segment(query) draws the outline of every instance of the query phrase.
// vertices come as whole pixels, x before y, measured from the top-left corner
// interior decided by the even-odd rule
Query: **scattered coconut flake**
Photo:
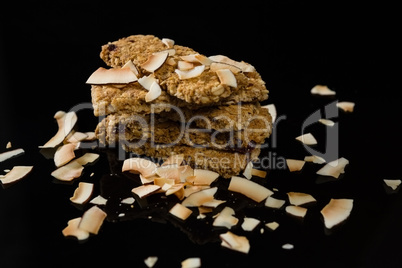
[[[308,162],[312,162],[318,164],[322,164],[326,162],[326,160],[325,159],[321,157],[316,155],[311,155],[313,156],[305,156],[304,161]]]
[[[289,243],[285,243],[287,244],[282,245],[282,248],[288,250],[290,250],[294,248],[294,245]]]
[[[83,140],[88,141],[92,141],[97,139],[95,132],[91,131],[90,132],[86,132],[84,133],[88,136]]]
[[[195,185],[209,185],[216,180],[219,176],[220,175],[216,172],[208,170],[202,169],[194,169],[193,172],[193,176],[195,177],[193,183]]]
[[[303,167],[305,163],[306,162],[302,160],[290,159],[286,159],[286,162],[290,172],[300,171]]]
[[[74,192],[73,196],[70,199],[71,202],[78,204],[83,204],[87,202],[91,196],[94,188],[94,184],[93,183],[81,182],[78,185],[78,186]]]
[[[145,197],[161,189],[161,187],[157,185],[153,185],[147,184],[149,185],[142,185],[138,187],[136,187],[132,189],[132,193],[133,193],[137,195],[141,198]]]
[[[152,73],[153,72],[160,68],[165,62],[170,53],[167,52],[160,52],[150,55],[146,62],[141,65],[141,67],[147,71]]]
[[[192,210],[186,207],[179,203],[176,203],[169,211],[169,213],[175,216],[180,219],[185,220],[192,214]]]
[[[324,219],[325,228],[330,229],[336,225],[346,220],[349,216],[352,210],[353,206],[353,199],[331,199],[329,203],[321,210],[321,213]]]
[[[99,231],[103,223],[103,222],[107,215],[107,214],[97,206],[93,206],[85,212],[84,213],[80,222],[78,228],[86,231],[93,234],[98,234]]]
[[[300,136],[296,137],[296,140],[298,140],[302,142],[303,144],[310,145],[315,145],[317,144],[317,140],[315,138],[311,133],[306,133],[308,134],[304,134]]]
[[[239,222],[239,219],[235,217],[234,218],[235,212],[232,208],[228,207],[226,207],[218,214],[213,223],[213,226],[218,227],[225,227],[229,229],[234,226]]]
[[[192,55],[188,55],[180,56],[180,58],[184,61],[192,63],[199,63],[203,65],[208,66],[212,63],[214,62],[207,57],[203,55],[199,54],[190,54]]]
[[[254,66],[251,65],[242,61],[242,62],[235,61],[226,56],[220,55],[214,55],[216,56],[211,56],[208,58],[215,62],[223,63],[235,66],[236,67],[241,69],[243,73],[244,72],[255,72],[255,70]]]
[[[100,67],[94,72],[93,72],[86,82],[88,84],[93,84],[97,85],[102,84],[126,84],[137,81],[138,79],[134,72],[129,68],[114,68],[106,69],[102,67]]]
[[[6,145],[6,149],[8,149],[12,148],[12,143],[9,141]],[[1,161],[0,160],[0,162],[1,162]]]
[[[204,203],[212,201],[214,198],[214,196],[217,191],[217,187],[212,187],[214,188],[209,188],[195,192],[191,194],[182,201],[182,205],[188,207],[195,207],[202,206]]]
[[[327,126],[330,126],[331,127],[335,125],[335,122],[331,120],[327,119],[319,119],[318,122],[321,122],[319,123],[323,124]]]
[[[383,180],[386,185],[392,188],[392,190],[396,190],[401,183],[402,181],[400,180],[385,179]]]
[[[122,204],[127,204],[129,205],[134,204],[135,200],[133,197],[130,197],[126,198],[122,200],[121,201]]]
[[[179,166],[183,163],[184,159],[184,154],[176,154],[169,156],[162,164],[161,166],[172,165],[176,164],[175,165]]]
[[[273,192],[259,184],[256,183],[250,180],[245,179],[237,176],[233,176],[231,179],[228,190],[231,191],[240,193],[252,199],[257,202],[261,202],[269,196],[273,194]]]
[[[253,168],[252,167],[251,174],[252,176],[256,176],[261,178],[265,178],[267,174],[267,172],[265,171],[260,170]]]
[[[225,233],[220,235],[221,242],[222,240],[221,246],[237,251],[248,254],[247,253],[249,252],[250,248],[249,240],[244,236],[240,236],[236,235],[229,231]]]
[[[106,205],[106,204],[108,200],[100,195],[97,196],[88,202],[95,205]]]
[[[253,231],[260,222],[260,220],[253,218],[251,218],[245,217],[243,222],[241,226],[244,231]]]
[[[71,181],[76,178],[80,177],[84,168],[82,165],[77,162],[73,160],[69,163],[65,165],[60,167],[51,173],[51,177],[52,176],[59,180],[64,181]]]
[[[163,42],[168,48],[172,48],[174,46],[175,42],[175,41],[169,38],[162,38],[161,42],[162,40],[162,44]]]
[[[130,60],[126,62],[125,65],[124,64],[122,68],[126,68],[130,69],[137,77],[139,74],[139,72],[137,68],[132,61],[133,60]]]
[[[311,93],[313,94],[324,95],[336,95],[336,92],[330,89],[325,85],[316,85],[311,89]]]
[[[228,69],[219,69],[221,70],[217,70],[216,73],[221,83],[221,84],[236,88],[237,86],[237,82],[236,78],[232,72]]]
[[[177,64],[177,68],[182,71],[187,71],[194,68],[195,65],[193,63],[186,61],[178,61]]]
[[[285,203],[287,201],[278,199],[271,197],[273,196],[269,196],[266,200],[265,202],[265,206],[268,207],[272,208],[277,209],[281,208]]]
[[[154,266],[158,260],[158,257],[154,256],[150,256],[145,259],[144,260],[145,266],[146,264],[148,268],[150,268],[154,267]]]
[[[77,143],[86,139],[87,138],[87,134],[80,132],[74,131],[72,134],[71,133],[67,139],[67,143]]]
[[[181,80],[188,79],[200,76],[203,71],[204,71],[205,67],[205,65],[199,65],[201,66],[197,66],[190,70],[186,71],[184,71],[177,69],[175,71]]]
[[[201,267],[201,259],[197,257],[192,257],[194,258],[188,258],[185,260],[181,262],[181,268],[197,268]]]
[[[59,167],[64,165],[71,161],[71,160],[75,158],[75,153],[74,153],[76,145],[77,144],[70,143],[69,144],[65,144],[59,147],[55,153],[54,156],[54,162],[56,167]]]
[[[304,193],[296,192],[289,192],[287,193],[289,200],[290,204],[297,206],[298,206],[314,202],[316,202],[316,200],[312,195]]]
[[[25,151],[21,148],[17,149],[16,149],[9,151],[1,153],[0,154],[0,162],[2,162],[6,160],[11,158],[16,157],[24,153]]]
[[[214,72],[215,72],[219,70],[226,69],[230,70],[233,74],[236,74],[241,72],[243,71],[239,68],[232,65],[227,64],[223,63],[212,62],[210,65],[210,70]]]
[[[165,165],[156,168],[156,174],[162,178],[167,179],[171,179],[174,185],[175,182],[180,182],[180,173],[178,168],[177,165]]]
[[[346,112],[353,112],[354,110],[355,103],[354,102],[350,102],[344,101],[343,102],[339,102],[335,105],[339,108]]]
[[[274,123],[276,119],[277,115],[277,113],[276,106],[273,104],[267,104],[269,105],[261,106],[261,108],[265,108],[268,109],[269,114],[270,114],[272,119],[272,123]]]
[[[307,209],[302,207],[291,205],[290,205],[285,208],[286,212],[292,215],[297,217],[304,218],[307,212]]]
[[[147,76],[144,76],[138,79],[138,83],[142,86],[147,90],[149,91],[150,90],[152,85],[156,82],[157,84],[157,79],[155,77],[153,73]]]
[[[3,185],[12,183],[16,182],[21,179],[25,177],[32,171],[33,167],[34,166],[14,166],[11,171],[6,174],[5,176],[1,176],[0,179],[0,180]]]
[[[54,116],[57,122],[58,126],[58,130],[56,134],[47,142],[42,146],[39,146],[39,148],[53,148],[57,146],[62,143],[74,127],[78,119],[76,114],[74,111],[66,113],[63,111],[58,111]]]
[[[85,230],[79,228],[79,225],[82,219],[81,217],[77,217],[79,218],[75,218],[68,221],[67,226],[62,230],[62,234],[66,237],[67,237],[71,236],[76,238],[77,240],[81,241],[85,240],[89,238],[89,232]]]
[[[213,200],[203,203],[203,205],[201,206],[206,207],[210,207],[215,208],[224,203],[226,203],[226,201],[225,200],[221,200],[213,199]]]
[[[326,164],[326,165],[316,172],[316,174],[324,176],[331,176],[337,178],[343,173],[345,172],[345,168],[349,163],[350,162],[346,159],[342,157],[338,159],[330,162]]]
[[[157,167],[155,163],[149,160],[143,158],[133,157],[135,158],[131,158],[124,160],[122,168],[122,172],[128,171],[132,173],[139,173],[146,178],[153,176],[156,174],[156,169]]]
[[[145,96],[145,100],[146,102],[150,102],[156,99],[160,96],[162,91],[158,83],[156,82],[157,81],[153,82],[150,88],[148,93]]]
[[[279,227],[279,223],[278,223],[274,221],[273,222],[267,223],[264,225],[266,226],[273,231],[277,229]]]
[[[252,174],[253,164],[250,160],[246,166],[243,172],[244,177],[245,177],[250,180],[252,178]]]

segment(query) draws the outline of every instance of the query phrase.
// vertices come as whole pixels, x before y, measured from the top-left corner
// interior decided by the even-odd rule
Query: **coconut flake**
[[[73,196],[70,199],[71,202],[78,204],[83,204],[87,202],[91,196],[94,188],[94,184],[93,183],[81,182],[78,185],[78,186],[74,192]]]
[[[34,166],[14,166],[11,171],[10,171],[4,176],[0,177],[0,180],[3,185],[12,183],[16,182],[25,177],[32,171],[33,167]]]
[[[330,89],[325,85],[316,85],[311,89],[311,93],[313,94],[322,95],[336,95],[336,92]]]
[[[71,134],[67,139],[67,143],[77,143],[86,139],[89,136],[85,133],[79,132],[75,132]]]
[[[101,67],[91,74],[91,75],[86,82],[88,84],[100,85],[101,84],[126,84],[137,81],[138,79],[134,72],[129,68],[116,68],[106,69],[102,67]]]
[[[39,148],[53,148],[61,144],[71,131],[74,127],[77,121],[77,117],[75,112],[74,111],[66,113],[63,111],[58,111],[54,116],[57,122],[58,126],[58,130],[56,134],[47,142],[42,146],[39,146]]]
[[[326,165],[316,172],[316,174],[324,176],[331,176],[337,178],[343,173],[345,172],[345,168],[349,163],[350,162],[346,159],[342,157],[338,159],[330,162],[326,164]]]
[[[253,231],[257,226],[260,222],[260,220],[253,218],[251,218],[245,217],[243,222],[241,226],[244,231]]]
[[[305,163],[306,162],[302,160],[290,159],[286,159],[286,162],[290,172],[300,171],[303,167]]]
[[[193,183],[195,185],[209,185],[216,180],[219,176],[220,175],[216,172],[208,170],[200,169],[194,169],[193,172],[193,176],[195,177]]]
[[[153,72],[160,68],[165,62],[168,56],[169,56],[169,52],[160,52],[150,55],[147,61],[140,66],[147,71],[152,73]]]
[[[108,200],[100,195],[97,196],[90,201],[88,202],[95,205],[106,205],[106,204]]]
[[[130,60],[126,62],[124,66],[123,64],[122,70],[123,68],[127,68],[129,69],[137,76],[139,75],[139,71],[138,70],[132,61],[133,60]]]
[[[80,177],[84,168],[85,165],[92,163],[98,159],[99,158],[99,154],[91,153],[87,153],[82,156],[81,157],[71,161],[67,164],[63,166],[60,167],[51,173],[52,176],[59,180],[64,181],[71,181],[76,178]]]
[[[76,144],[70,143],[69,144],[65,144],[58,148],[54,155],[54,162],[56,167],[59,167],[64,165],[71,161],[71,160],[75,158],[75,154],[74,151],[76,147]]]
[[[330,229],[336,225],[346,220],[349,216],[353,207],[353,199],[331,199],[329,203],[321,210],[321,213],[324,219],[325,228]]]
[[[93,234],[98,234],[99,231],[103,223],[103,222],[107,215],[103,210],[96,206],[92,206],[91,208],[86,211],[83,215],[78,227],[78,228]]]
[[[183,163],[184,159],[184,154],[176,154],[169,156],[162,164],[161,166],[172,165],[176,164],[175,165],[179,166]]]
[[[290,204],[297,206],[298,206],[314,202],[316,202],[316,200],[312,195],[304,193],[296,192],[289,192],[287,193],[289,200]]]
[[[136,187],[132,189],[132,193],[136,194],[137,195],[141,198],[145,197],[161,189],[161,187],[157,185],[141,185],[143,186]]]
[[[8,149],[12,148],[12,144],[10,140],[6,145],[6,149]],[[1,162],[1,161],[0,160],[0,162]]]
[[[16,157],[24,153],[25,151],[21,148],[17,149],[16,149],[9,151],[1,153],[0,154],[0,162],[2,162],[6,160],[11,158]]]
[[[192,213],[192,210],[186,207],[179,203],[176,203],[169,211],[169,213],[173,215],[182,220],[186,220]]]
[[[157,167],[155,163],[149,160],[143,158],[133,157],[135,158],[131,158],[124,160],[122,168],[122,172],[128,171],[132,173],[139,173],[146,178],[153,176],[156,174],[156,169]]]
[[[222,240],[221,246],[237,251],[248,254],[247,253],[249,252],[250,248],[249,240],[244,236],[240,236],[236,235],[229,231],[225,233],[220,235],[221,242]]]
[[[252,178],[252,174],[253,164],[250,160],[246,166],[243,172],[244,177],[245,177],[250,180]]]
[[[145,266],[146,264],[148,268],[150,268],[154,267],[154,266],[158,260],[158,257],[154,256],[150,256],[145,259],[144,260]]]
[[[346,112],[353,112],[354,110],[355,103],[354,102],[350,102],[344,101],[343,102],[339,102],[335,105],[339,108]]]
[[[164,43],[168,48],[172,48],[174,46],[175,42],[173,39],[167,38],[163,38],[161,39],[162,43]]]
[[[331,127],[335,125],[335,122],[331,120],[327,119],[319,119],[318,122],[321,122],[319,123],[323,124],[327,126],[330,126]]]
[[[294,245],[289,243],[285,243],[287,244],[282,245],[282,248],[288,250],[290,250],[294,248]]]
[[[82,241],[88,239],[90,234],[89,233],[88,231],[84,230],[79,228],[79,225],[82,219],[81,217],[77,217],[79,218],[75,218],[68,221],[67,226],[62,230],[62,234],[66,237],[67,237],[71,236],[76,238],[77,240]]]
[[[147,76],[144,76],[138,79],[138,83],[142,86],[147,90],[149,91],[150,90],[153,83],[157,83],[157,81],[154,75],[155,74],[151,74]]]
[[[216,73],[221,83],[221,84],[236,88],[237,86],[237,82],[236,78],[232,72],[228,69],[219,69],[221,70],[217,70]]]
[[[277,229],[279,227],[279,223],[278,223],[274,221],[273,222],[267,223],[264,225],[273,231]]]
[[[177,66],[178,69],[182,71],[187,71],[194,68],[194,64],[190,62],[186,61],[178,61]]]
[[[267,172],[265,171],[260,170],[252,168],[251,170],[251,174],[252,176],[256,176],[261,178],[265,178],[267,174]]]
[[[160,96],[162,91],[161,88],[157,82],[155,82],[157,81],[153,82],[150,88],[148,93],[145,96],[145,100],[146,102],[150,102],[156,99]]]
[[[269,114],[270,114],[272,119],[272,123],[274,123],[276,119],[277,115],[277,113],[276,106],[273,104],[267,104],[269,105],[261,106],[261,108],[265,108],[268,109]]]
[[[217,191],[217,187],[212,187],[214,188],[209,188],[195,192],[191,194],[183,200],[182,205],[188,207],[194,207],[201,206],[205,203],[213,200],[214,196]]]
[[[255,68],[251,65],[242,61],[242,62],[235,61],[226,56],[220,55],[214,55],[216,56],[211,56],[208,58],[215,62],[228,64],[231,65],[232,65],[242,70],[242,72],[255,72]]]
[[[210,64],[210,70],[214,72],[219,71],[217,70],[227,69],[231,71],[234,74],[240,73],[242,70],[239,68],[232,65],[227,64],[223,63],[220,63],[214,62]]]
[[[233,176],[231,179],[228,190],[231,191],[240,193],[248,197],[257,202],[261,202],[269,196],[273,194],[273,192],[266,188],[250,180],[242,178],[237,176]]]
[[[181,268],[197,268],[201,267],[201,259],[196,257],[192,257],[194,258],[188,258],[185,260],[181,262]]]
[[[303,143],[303,144],[310,145],[315,145],[317,144],[317,140],[315,138],[311,133],[306,133],[308,134],[304,134],[300,136],[296,137],[296,141],[297,140]]]
[[[197,66],[192,69],[187,71],[183,71],[178,69],[175,70],[176,74],[178,75],[180,80],[188,79],[200,76],[204,70],[205,69],[205,65],[199,65],[201,66]]]
[[[319,156],[313,155],[311,156],[305,156],[304,161],[308,162],[312,162],[318,164],[322,164],[326,162],[327,161],[323,158]]]
[[[235,217],[234,218],[235,212],[233,209],[229,207],[225,207],[218,215],[215,219],[213,223],[213,226],[218,227],[224,227],[229,229],[236,225],[239,221],[239,219]]]
[[[285,209],[287,213],[297,217],[304,218],[307,212],[307,209],[305,208],[293,205],[290,205],[285,208]]]
[[[392,188],[392,190],[396,190],[398,188],[402,181],[400,180],[385,179],[383,180],[384,182],[387,186]]]
[[[281,208],[285,203],[287,201],[278,199],[271,197],[273,196],[269,196],[266,200],[265,202],[265,206],[268,207],[272,208],[277,209]]]

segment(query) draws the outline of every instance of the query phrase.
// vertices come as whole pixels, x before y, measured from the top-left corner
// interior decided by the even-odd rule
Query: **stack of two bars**
[[[272,122],[268,109],[260,107],[259,102],[268,99],[268,92],[263,81],[252,65],[244,62],[238,62],[222,55],[207,57],[187,47],[176,45],[172,39],[160,39],[151,35],[133,35],[102,46],[101,59],[112,68],[106,69],[101,67],[90,76],[87,83],[91,84],[92,101],[95,115],[105,117],[97,126],[96,133],[101,143],[111,146],[118,143],[127,151],[154,158],[166,158],[172,155],[182,154],[186,162],[194,167],[212,170],[227,178],[240,173],[251,159],[259,158],[260,147],[272,132]]]

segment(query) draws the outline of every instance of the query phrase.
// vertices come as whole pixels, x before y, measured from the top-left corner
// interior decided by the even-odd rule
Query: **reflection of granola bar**
[[[260,152],[260,148],[250,148],[250,152],[244,153],[230,152],[211,149],[194,147],[183,145],[179,145],[167,147],[161,146],[153,146],[149,143],[133,142],[130,144],[123,144],[123,148],[127,151],[140,155],[145,155],[156,158],[166,158],[174,154],[183,154],[187,163],[193,167],[211,170],[218,173],[225,178],[229,178],[234,175],[237,175],[242,172],[250,160],[257,159]]]
[[[207,65],[204,71],[198,77],[187,79],[180,79],[178,75],[175,71],[182,56],[198,53],[189,48],[181,46],[175,45],[171,48],[175,51],[169,57],[169,62],[162,65],[154,74],[163,90],[172,95],[190,104],[205,105],[230,104],[236,103],[241,101],[245,102],[262,101],[268,98],[268,92],[263,81],[258,73],[252,68],[248,68],[253,71],[244,72],[240,71],[235,73],[237,83],[237,87],[232,87],[221,83],[215,71]],[[100,57],[109,65],[113,67],[122,67],[127,61],[132,60],[142,74],[145,75],[149,73],[140,67],[153,53],[168,50],[167,46],[159,39],[153,36],[134,35],[102,46]],[[243,61],[242,64],[247,65]]]
[[[234,131],[229,129],[225,132],[220,132],[210,128],[196,128],[184,122],[183,123],[175,122],[155,114],[143,116],[126,114],[118,115],[117,114],[106,116],[98,125],[96,129],[96,133],[100,141],[106,144],[114,144],[121,140],[122,142],[142,139],[143,140],[151,141],[157,144],[182,144],[192,146],[200,146],[210,148],[228,150],[244,150],[251,144],[262,144],[271,133],[271,116],[267,113],[263,113],[264,108],[259,108],[262,110],[261,114],[250,119],[244,124],[248,127],[240,131]],[[209,120],[207,118],[201,122],[205,123]]]

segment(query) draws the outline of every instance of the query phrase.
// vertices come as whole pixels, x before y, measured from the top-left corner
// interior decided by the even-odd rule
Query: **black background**
[[[398,85],[393,83],[399,63],[397,59],[397,23],[396,8],[385,2],[355,3],[296,1],[268,1],[257,3],[251,1],[223,3],[187,2],[183,5],[177,2],[151,2],[142,3],[113,1],[88,3],[58,2],[15,2],[2,9],[0,29],[0,147],[3,152],[7,142],[11,141],[14,148],[25,148],[25,155],[0,164],[1,171],[15,164],[34,165],[34,171],[27,178],[8,188],[0,190],[0,267],[23,267],[41,264],[59,266],[90,264],[144,267],[142,260],[152,254],[161,258],[155,267],[180,267],[180,262],[188,257],[201,257],[205,267],[267,267],[271,266],[332,267],[397,267],[401,265],[399,241],[402,237],[402,197],[400,193],[387,194],[381,179],[400,179],[400,97]],[[300,134],[302,122],[309,114],[335,100],[356,102],[355,110],[352,114],[339,113],[340,155],[350,160],[345,177],[338,183],[317,184],[300,182],[314,175],[312,165],[303,174],[271,174],[274,185],[280,185],[282,189],[312,191],[324,197],[323,205],[329,196],[355,198],[355,204],[351,217],[339,231],[325,236],[321,222],[289,223],[275,233],[262,236],[254,235],[250,255],[244,255],[224,249],[217,242],[201,246],[190,242],[184,234],[169,224],[160,224],[147,221],[132,221],[120,223],[105,223],[99,235],[82,244],[64,238],[61,233],[68,220],[83,213],[70,204],[69,198],[77,185],[67,186],[53,183],[50,173],[55,167],[40,154],[37,146],[43,144],[58,130],[52,116],[59,110],[69,111],[74,105],[90,103],[90,87],[84,83],[89,75],[100,66],[106,66],[99,57],[101,45],[132,34],[152,34],[161,38],[168,37],[205,55],[221,54],[253,64],[266,82],[271,95],[267,103],[275,103],[279,114],[288,118],[278,125],[278,154],[286,157],[301,158],[307,153],[293,139]],[[78,114],[80,131],[93,131],[98,121],[88,108]],[[309,91],[315,84],[325,84],[338,93],[335,98],[319,98],[311,96]],[[296,245],[292,251],[281,250],[281,245],[288,242]]]

